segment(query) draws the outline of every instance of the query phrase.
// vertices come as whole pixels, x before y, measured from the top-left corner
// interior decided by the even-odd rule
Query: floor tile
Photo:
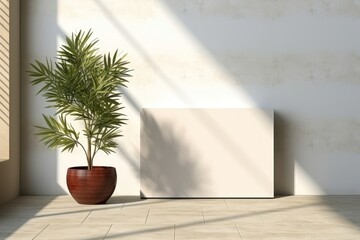
[[[99,239],[103,239],[106,235],[111,225],[107,225],[103,224],[99,225],[94,225],[72,224],[51,224],[34,239],[39,240],[53,240],[51,239],[58,240],[72,240],[76,239],[78,240],[83,239],[89,240],[93,239],[95,240]]]
[[[305,211],[309,209],[323,207],[329,210],[329,207],[321,204],[315,199],[310,200],[306,201],[295,201],[291,198],[287,197],[281,197],[283,198],[263,199],[225,199],[227,205],[229,210],[257,211],[294,211],[296,210]]]
[[[57,211],[51,210],[45,210],[37,212],[22,211],[4,212],[0,212],[0,225],[6,222],[12,222],[13,224],[22,223],[48,223],[46,224],[55,223],[61,223],[65,222],[70,223],[81,223],[88,215],[91,211],[77,211],[69,210],[71,211],[65,210]]]
[[[172,199],[144,199],[146,200],[138,201],[129,201],[124,204],[123,208],[128,209],[156,209],[161,208],[172,205]]]
[[[301,223],[313,223],[318,222],[313,218],[309,217],[304,214],[299,215],[299,214],[290,213],[285,211],[271,212],[265,212],[259,211],[259,216],[265,224],[272,223],[279,223],[277,224],[286,223],[290,223],[294,224]]]
[[[213,211],[203,211],[204,218],[206,223],[232,223],[230,224],[241,222],[248,222],[252,223],[261,224],[262,220],[259,216],[259,214],[255,211],[245,211],[227,210],[221,211],[215,210]]]
[[[15,224],[7,223],[3,223],[1,224],[0,225],[0,239],[10,239],[27,240],[35,238],[39,233],[49,225],[47,224],[35,224],[25,223],[19,224],[21,223]]]
[[[242,240],[288,240],[307,240],[312,239],[311,235],[308,233],[291,233],[283,232],[281,233],[273,231],[263,232],[259,231],[256,231],[252,232],[242,232],[240,233],[241,237]]]
[[[215,240],[219,240],[219,239],[223,240],[227,239],[232,240],[237,239],[241,239],[235,225],[207,224],[203,224],[201,225],[180,227],[182,226],[175,225],[175,240],[185,240],[192,239],[196,240],[198,239]]]
[[[312,235],[305,227],[299,224],[279,223],[254,224],[244,223],[237,223],[236,225],[240,235],[242,239],[272,239],[311,239]]]
[[[101,205],[78,205],[70,196],[48,197],[23,196],[2,206],[0,210],[0,239],[50,239],[103,239],[106,234],[106,239],[175,239],[227,239],[263,239],[316,239],[320,240],[331,239],[360,239],[360,196],[292,196],[267,199],[141,199],[137,196],[124,196],[111,198],[107,204]]]
[[[337,223],[334,224],[330,223],[315,223],[313,224],[303,224],[301,227],[306,231],[312,234],[314,238],[323,238],[328,237],[339,236],[350,235],[357,236],[359,237],[353,239],[360,239],[360,228],[350,223],[341,223],[343,224]]]
[[[105,209],[103,210],[94,210],[91,212],[83,223],[85,224],[94,223],[119,224],[123,223],[140,224],[145,224],[149,211],[150,210],[144,209]]]
[[[355,224],[357,223],[360,224],[360,214],[356,214],[356,212],[342,211],[331,210],[327,211],[301,211],[289,212],[285,211],[273,212],[258,212],[265,223],[272,222],[281,222],[302,223],[304,224],[309,223],[335,223],[339,224],[351,222]]]
[[[147,221],[148,224],[161,224],[165,223],[172,224],[193,225],[198,224],[202,224],[204,223],[204,219],[201,210],[180,210],[182,209],[175,210],[155,209],[151,209],[149,213],[149,215]]]
[[[253,211],[257,211],[273,209],[273,210],[282,209],[287,209],[285,210],[292,208],[293,206],[291,202],[287,202],[279,203],[279,199],[225,199],[225,201],[229,210]]]
[[[169,240],[174,239],[174,225],[161,225],[163,224],[155,225],[144,224],[140,225],[134,224],[130,225],[118,224],[113,224],[105,239],[111,239],[138,240],[142,240],[146,239],[149,240],[155,239],[153,240]]]
[[[88,211],[96,209],[119,208],[121,209],[128,198],[127,196],[123,197],[114,197],[110,198],[106,204],[93,205],[89,205],[79,204],[70,196],[32,196],[26,197],[22,196],[5,205],[0,208],[0,212],[18,211],[19,210],[31,212],[37,212],[45,210],[50,210],[54,211],[58,210],[61,211],[78,211],[82,210],[84,211]]]
[[[226,210],[227,206],[224,199],[146,199],[146,201],[140,202],[127,202],[124,204],[124,208],[135,208],[140,209],[138,208],[153,209],[178,209],[191,210],[195,209],[200,210],[209,209]]]

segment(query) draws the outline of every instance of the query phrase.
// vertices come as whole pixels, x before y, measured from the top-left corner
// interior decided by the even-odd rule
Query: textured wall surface
[[[62,154],[46,149],[35,135],[32,125],[41,123],[41,113],[49,111],[41,97],[35,97],[35,90],[29,87],[26,72],[30,61],[54,56],[58,47],[64,40],[63,35],[82,29],[93,29],[94,35],[100,39],[101,51],[113,51],[118,48],[127,52],[134,72],[124,97],[129,123],[123,130],[124,137],[118,140],[117,154],[99,157],[97,164],[116,166],[119,174],[117,194],[139,194],[140,109],[144,107],[151,108],[231,108],[258,107],[275,109],[275,193],[280,194],[360,194],[360,157],[360,111],[357,106],[360,99],[360,0],[304,0],[300,1],[284,0],[263,1],[257,0],[228,1],[206,0],[140,0],[126,1],[102,0],[56,1],[36,0],[22,3],[23,29],[22,128],[22,192],[33,194],[58,194],[66,192],[65,177],[66,167],[84,162],[82,153]]]

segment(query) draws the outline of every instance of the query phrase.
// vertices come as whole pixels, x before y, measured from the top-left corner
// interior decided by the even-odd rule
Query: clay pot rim
[[[88,169],[88,166],[76,166],[72,167],[69,167],[68,170],[81,170],[92,171]],[[111,169],[115,169],[115,167],[109,166],[93,166],[92,170],[100,170]]]

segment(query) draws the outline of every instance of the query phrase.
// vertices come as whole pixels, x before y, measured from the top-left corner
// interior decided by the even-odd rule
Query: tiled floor
[[[360,196],[300,196],[280,197],[273,199],[153,199],[143,200],[136,197],[113,197],[106,205],[78,205],[70,196],[46,197],[22,196],[0,208],[0,239],[57,239],[85,240],[106,239],[154,239],[158,240],[165,239],[187,240],[192,239],[257,239],[261,240],[274,239],[352,239],[360,239]]]

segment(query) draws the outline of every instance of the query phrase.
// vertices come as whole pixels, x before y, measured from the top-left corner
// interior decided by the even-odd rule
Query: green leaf
[[[31,69],[28,73],[32,77],[31,84],[39,87],[37,94],[41,93],[48,105],[46,107],[55,108],[57,117],[44,115],[44,126],[37,126],[38,134],[45,145],[51,148],[60,148],[64,151],[72,151],[76,147],[81,146],[86,154],[87,150],[80,141],[81,135],[90,141],[84,143],[90,142],[92,151],[91,156],[94,157],[97,151],[102,151],[108,154],[113,152],[117,145],[114,139],[121,136],[120,130],[127,120],[122,112],[123,108],[120,102],[121,93],[119,89],[126,86],[131,71],[128,67],[129,62],[125,60],[127,54],[119,54],[118,49],[113,53],[99,54],[97,46],[98,39],[92,40],[92,30],[86,31],[80,31],[65,38],[65,44],[61,46],[57,53],[55,60],[47,59],[43,62],[36,60],[30,64]],[[80,122],[81,129],[76,130],[71,121]]]

